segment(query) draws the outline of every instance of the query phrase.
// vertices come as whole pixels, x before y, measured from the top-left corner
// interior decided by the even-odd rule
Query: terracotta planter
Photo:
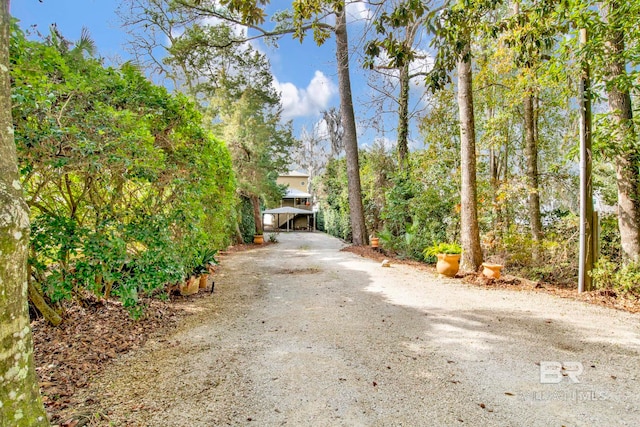
[[[501,269],[505,266],[498,264],[484,263],[482,264],[483,268],[483,275],[489,278],[499,279],[501,275]]]
[[[203,274],[200,276],[199,283],[199,289],[206,289],[207,287],[207,283],[209,275],[207,274]]]
[[[436,269],[440,277],[454,277],[459,269],[459,262],[462,254],[436,254],[437,260]]]
[[[377,237],[371,237],[370,241],[372,249],[378,249],[379,247],[379,238]]]
[[[199,288],[199,282],[196,276],[191,276],[185,283],[180,286],[180,294],[184,296],[186,296],[194,294],[198,292]]]
[[[264,236],[261,234],[257,234],[255,235],[254,236],[254,244],[263,244],[264,242]]]

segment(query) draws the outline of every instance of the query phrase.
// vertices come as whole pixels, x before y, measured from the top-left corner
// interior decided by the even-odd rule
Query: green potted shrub
[[[431,246],[424,249],[423,252],[425,259],[432,257],[437,257],[436,270],[440,277],[454,277],[457,273],[459,269],[459,263],[462,251],[460,244],[454,243],[438,242]]]
[[[218,264],[215,257],[218,251],[214,249],[208,248],[204,248],[200,250],[197,260],[197,264],[194,268],[193,275],[200,277],[199,282],[199,288],[203,289],[207,287],[207,283],[208,277],[211,271],[212,271],[212,267]]]
[[[190,263],[186,267],[187,279],[185,283],[180,286],[180,293],[184,296],[197,293],[199,289],[206,288],[207,286],[207,280],[212,266],[217,264],[215,257],[217,250],[204,247],[200,249],[195,255]]]

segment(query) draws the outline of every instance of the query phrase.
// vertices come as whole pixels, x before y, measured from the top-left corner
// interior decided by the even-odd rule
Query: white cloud
[[[276,79],[274,79],[274,85],[277,91],[281,93],[281,101],[283,108],[283,119],[290,119],[296,117],[313,116],[328,108],[329,102],[333,96],[337,93],[337,88],[333,82],[329,79],[320,71],[316,71],[314,76],[306,88],[298,88],[293,83],[285,82],[281,83]]]
[[[347,19],[348,23],[363,21],[367,22],[373,19],[373,15],[366,2],[359,0],[348,2],[347,7]]]

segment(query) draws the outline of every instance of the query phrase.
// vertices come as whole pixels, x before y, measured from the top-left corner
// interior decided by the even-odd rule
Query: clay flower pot
[[[379,238],[377,237],[371,237],[370,242],[372,248],[374,249],[378,249],[379,247]]]
[[[499,279],[501,274],[501,270],[504,266],[499,264],[485,263],[482,264],[483,267],[483,271],[482,272],[484,276],[490,278]]]
[[[196,276],[191,276],[184,284],[180,285],[180,294],[184,296],[186,296],[194,294],[198,292],[199,288],[199,281],[198,281]]]
[[[437,257],[436,270],[440,277],[454,277],[459,269],[459,262],[462,254],[437,254],[436,257]]]
[[[261,234],[255,234],[254,237],[254,241],[253,239],[254,244],[263,244],[264,242],[264,236]]]
[[[209,276],[208,274],[203,274],[200,276],[199,283],[199,289],[206,289],[207,285],[207,281]]]

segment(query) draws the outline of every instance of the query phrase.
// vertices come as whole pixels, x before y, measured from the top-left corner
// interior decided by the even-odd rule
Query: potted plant
[[[217,250],[209,248],[203,248],[198,255],[197,264],[194,269],[192,274],[200,277],[199,282],[199,288],[203,289],[207,287],[207,283],[208,277],[211,271],[212,271],[212,267],[218,264],[215,258],[216,253],[217,255]]]
[[[264,237],[262,233],[258,234],[255,234],[254,237],[254,241],[253,239],[254,244],[263,244],[264,242]]]
[[[436,270],[440,277],[454,277],[459,269],[459,263],[462,251],[462,249],[460,245],[456,243],[450,243],[440,242],[424,249],[423,254],[425,258],[433,257],[437,257]]]

